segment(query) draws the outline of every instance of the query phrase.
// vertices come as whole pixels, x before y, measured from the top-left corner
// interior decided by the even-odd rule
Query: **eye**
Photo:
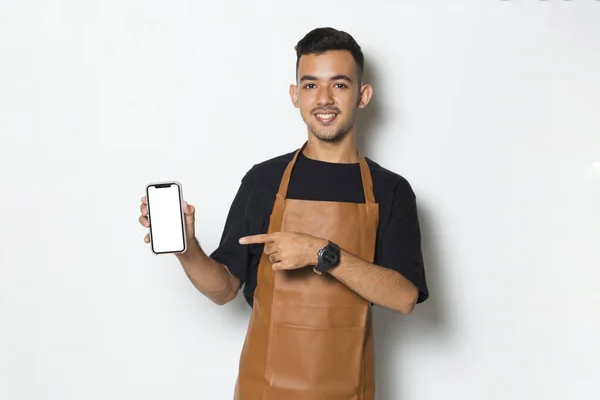
[[[348,87],[344,84],[342,83],[339,83],[335,84],[335,87],[341,89],[346,88]]]
[[[305,85],[304,88],[311,89],[315,87],[315,84],[313,83],[309,83]]]

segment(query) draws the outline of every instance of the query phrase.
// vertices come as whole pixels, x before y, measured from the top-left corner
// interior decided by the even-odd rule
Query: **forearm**
[[[413,309],[416,303],[418,296],[418,289],[409,281],[396,271],[369,263],[341,249],[340,265],[330,270],[330,274],[366,300],[378,305],[394,310],[403,314],[409,314]]]
[[[228,269],[223,265],[207,256],[196,239],[189,240],[187,252],[183,253],[178,253],[177,257],[181,264],[186,274],[194,286],[203,294],[215,303],[221,305],[231,301],[237,294],[239,287],[239,280],[231,275]]]

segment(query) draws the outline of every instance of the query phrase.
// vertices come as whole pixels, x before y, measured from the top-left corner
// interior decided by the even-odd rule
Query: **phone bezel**
[[[151,250],[155,255],[184,253],[187,249],[187,237],[185,225],[185,216],[183,208],[183,191],[181,183],[177,181],[163,181],[161,182],[154,182],[147,184],[145,189],[146,197],[146,202],[148,213],[148,219],[150,224],[149,228],[150,240],[150,244]],[[183,245],[183,250],[165,251],[159,252],[155,251],[152,234],[151,212],[150,201],[149,188],[153,187],[162,186],[168,186],[176,185],[178,187],[180,216],[182,225]]]

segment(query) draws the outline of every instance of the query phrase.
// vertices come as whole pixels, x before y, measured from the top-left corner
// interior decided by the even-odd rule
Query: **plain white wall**
[[[440,1],[253,2],[135,1],[0,1],[0,178],[0,399],[230,399],[250,310],[241,296],[224,307],[215,306],[193,288],[174,256],[154,256],[142,239],[146,232],[138,223],[139,203],[146,182],[173,179],[183,182],[185,198],[197,207],[197,237],[209,253],[217,245],[231,200],[245,171],[258,162],[298,148],[306,138],[305,126],[288,98],[288,85],[294,81],[295,44],[307,31],[322,25],[349,31],[363,47],[376,96],[360,122],[360,146],[366,155],[408,179],[416,191],[423,234],[423,247],[431,298],[406,317],[376,309],[379,399],[596,399],[600,332],[598,317],[600,266],[600,3],[593,1]]]

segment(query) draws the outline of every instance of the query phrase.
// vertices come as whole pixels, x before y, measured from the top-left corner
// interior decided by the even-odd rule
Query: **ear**
[[[365,84],[361,86],[357,104],[359,108],[364,108],[367,106],[371,99],[373,94],[373,89],[371,85]]]
[[[298,91],[298,89],[296,85],[290,85],[289,91],[290,97],[295,108],[299,108]]]

